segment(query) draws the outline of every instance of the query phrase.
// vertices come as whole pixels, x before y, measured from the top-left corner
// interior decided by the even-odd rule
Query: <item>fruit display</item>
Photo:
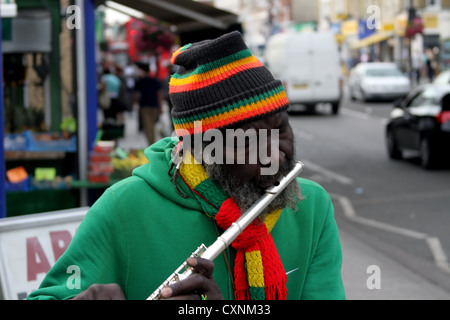
[[[28,130],[18,134],[5,134],[4,141],[5,151],[20,151],[43,152],[76,152],[77,148],[77,139],[75,135],[69,135],[58,132],[45,132],[39,133]]]
[[[120,179],[125,178],[131,175],[133,170],[136,168],[146,164],[149,162],[145,155],[143,150],[132,150],[128,153],[120,148],[116,148],[112,155],[112,164],[114,168],[114,177]]]

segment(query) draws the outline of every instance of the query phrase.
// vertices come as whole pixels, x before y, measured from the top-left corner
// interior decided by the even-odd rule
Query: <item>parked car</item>
[[[450,70],[446,70],[446,71],[441,72],[438,77],[437,76],[433,82],[433,83],[439,85],[450,85]]]
[[[450,39],[444,39],[441,44],[440,58],[440,69],[442,70],[446,70],[450,69]]]
[[[265,61],[268,67],[275,77],[283,82],[292,108],[295,108],[297,104],[306,106],[308,111],[314,111],[316,105],[320,103],[331,103],[333,115],[338,113],[343,92],[343,78],[338,47],[334,34],[325,32],[313,32],[311,33],[282,33],[272,36],[268,41],[265,52]]]
[[[391,113],[390,118],[386,127],[386,143],[389,156],[392,159],[402,159],[404,155],[405,151],[411,150],[418,155],[422,166],[427,169],[431,169],[441,164],[445,160],[449,158],[450,142],[450,85],[438,85],[431,84],[417,87],[405,99],[395,102],[395,107]]]
[[[396,64],[392,63],[372,62],[374,63],[359,63],[351,72],[349,80],[349,89],[352,100],[358,99],[364,102],[371,100],[393,100],[406,97],[411,89],[411,84],[410,79],[403,74]]]

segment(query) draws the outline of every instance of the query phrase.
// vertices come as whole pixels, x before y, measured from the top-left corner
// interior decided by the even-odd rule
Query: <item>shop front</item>
[[[9,13],[8,17],[2,17],[1,23],[2,33],[1,45],[3,62],[3,93],[0,100],[0,113],[2,117],[0,132],[0,176],[5,179],[0,188],[0,218],[81,207],[91,205],[95,199],[112,182],[100,183],[89,183],[89,166],[98,136],[97,118],[98,100],[98,51],[99,45],[96,41],[96,7],[100,2],[92,0],[51,0],[39,2],[31,0],[2,0],[2,14]],[[166,23],[176,33],[181,44],[212,38],[233,30],[241,30],[236,15],[193,1],[169,0],[122,1],[117,2]],[[3,10],[4,5],[10,5],[15,4],[15,10]]]
[[[1,123],[0,150],[0,172],[2,180],[0,191],[0,218],[73,208],[81,206],[83,190],[71,188],[71,181],[83,179],[83,168],[87,166],[84,158],[92,146],[96,133],[96,111],[97,107],[96,86],[95,44],[87,50],[87,42],[94,39],[92,29],[94,9],[93,1],[78,1],[85,12],[84,26],[72,29],[67,19],[71,17],[69,7],[77,3],[67,0],[51,0],[44,2],[25,0],[2,0],[1,37],[1,51],[3,82],[0,104]],[[15,10],[2,10],[14,4]]]

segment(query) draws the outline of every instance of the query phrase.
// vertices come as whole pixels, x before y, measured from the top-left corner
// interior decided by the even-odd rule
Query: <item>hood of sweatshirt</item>
[[[148,185],[170,201],[187,208],[197,210],[203,210],[200,204],[196,199],[194,194],[179,176],[177,177],[176,181],[179,191],[188,197],[186,198],[182,197],[176,188],[173,179],[174,166],[172,166],[172,152],[177,146],[179,142],[178,138],[165,138],[157,142],[145,150],[145,155],[149,161],[149,163],[143,166],[136,168],[133,172],[133,176],[145,180]]]

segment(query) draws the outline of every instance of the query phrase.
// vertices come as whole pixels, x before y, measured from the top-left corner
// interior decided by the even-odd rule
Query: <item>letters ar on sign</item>
[[[29,294],[38,288],[46,274],[68,247],[79,225],[89,208],[82,208],[71,210],[13,218],[0,220],[0,283],[4,300],[19,300],[26,299]]]

